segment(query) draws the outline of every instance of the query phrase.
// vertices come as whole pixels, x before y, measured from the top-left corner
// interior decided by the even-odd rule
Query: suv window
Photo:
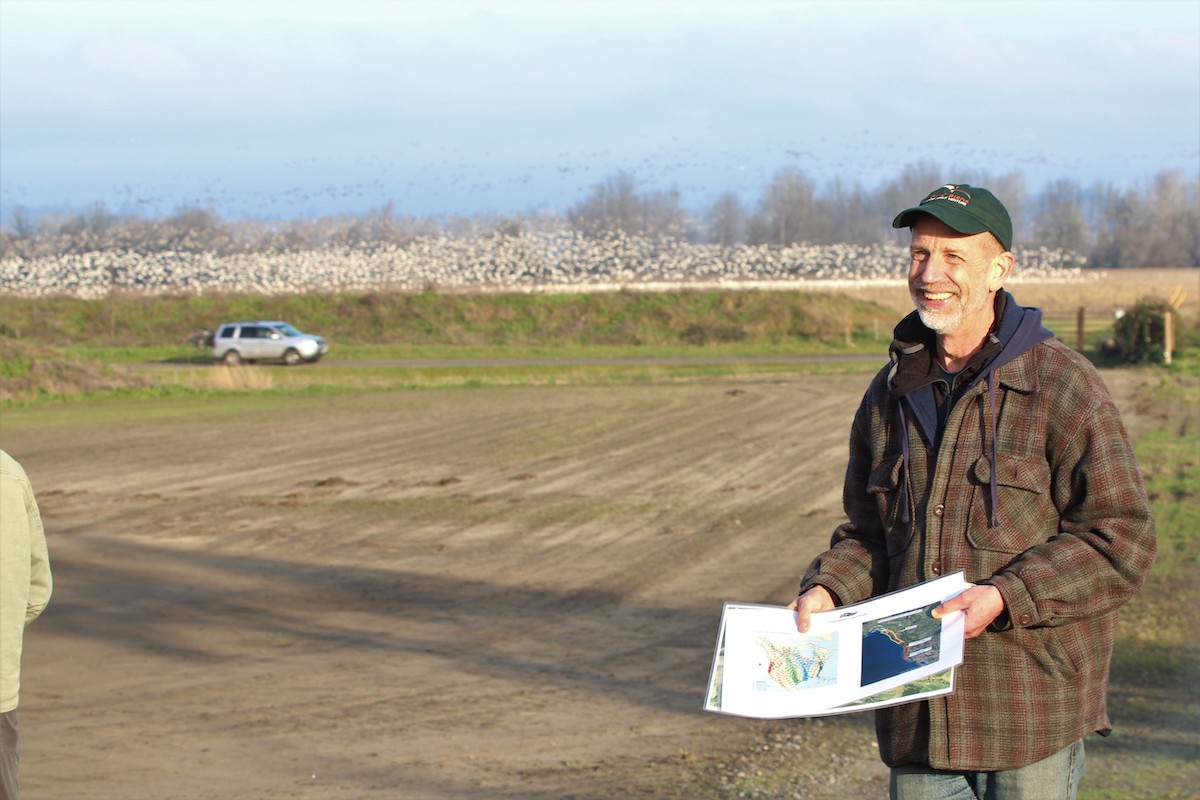
[[[232,325],[227,325],[222,327],[218,335],[218,338],[233,338],[236,331],[236,326]]]
[[[247,339],[254,339],[261,338],[260,333],[260,329],[256,326],[243,326],[241,329],[240,338]]]

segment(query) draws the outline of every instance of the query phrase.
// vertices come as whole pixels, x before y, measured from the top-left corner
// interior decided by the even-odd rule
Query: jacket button
[[[1020,626],[1028,626],[1031,622],[1031,616],[1027,613],[1020,615]]]
[[[934,563],[931,567],[931,572],[936,575],[941,575],[941,569],[940,564]]]
[[[933,510],[934,515],[938,517],[942,517],[944,513],[945,508],[944,504],[937,504]]]

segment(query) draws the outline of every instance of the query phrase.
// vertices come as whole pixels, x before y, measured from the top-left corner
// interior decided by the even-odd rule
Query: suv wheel
[[[293,348],[289,348],[284,354],[283,359],[284,363],[289,366],[294,366],[299,364],[302,359],[300,353]]]
[[[243,363],[243,360],[239,352],[231,349],[224,354],[223,359],[224,364],[231,366],[237,366]]]

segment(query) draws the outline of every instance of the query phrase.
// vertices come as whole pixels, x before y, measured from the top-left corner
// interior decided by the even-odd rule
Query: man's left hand
[[[933,610],[932,615],[936,619],[957,611],[965,611],[965,639],[976,638],[1004,609],[1004,601],[998,589],[994,586],[985,584],[972,586],[957,596],[948,600]]]

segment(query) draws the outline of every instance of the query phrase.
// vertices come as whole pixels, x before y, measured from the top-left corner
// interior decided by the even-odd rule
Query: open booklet
[[[809,633],[797,633],[794,612],[785,607],[726,603],[723,609],[704,710],[749,717],[770,718],[813,716],[859,711],[952,692],[954,667],[962,662],[965,622],[962,612],[934,620],[931,610],[969,587],[960,572],[852,605],[813,615]]]

